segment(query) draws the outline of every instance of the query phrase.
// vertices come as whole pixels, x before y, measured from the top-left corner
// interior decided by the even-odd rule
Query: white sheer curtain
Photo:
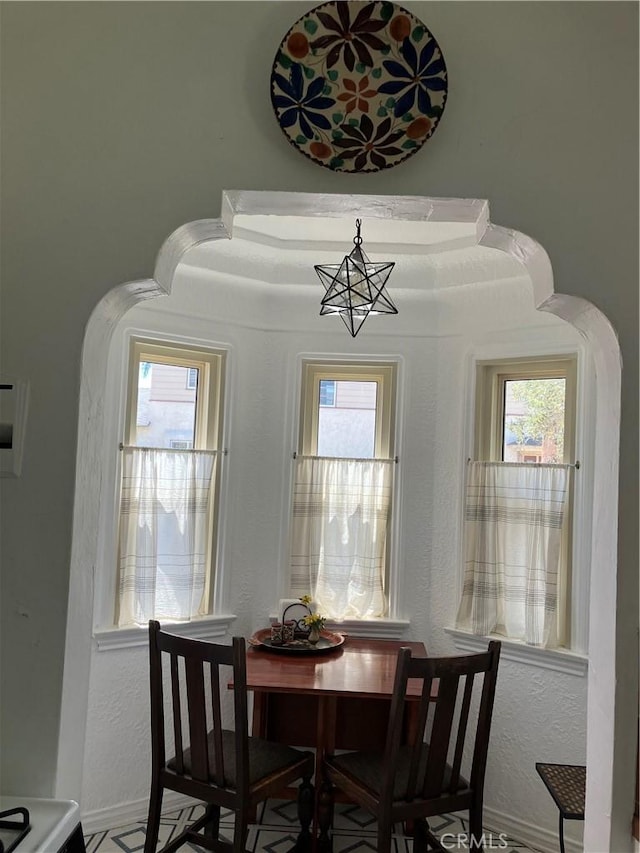
[[[469,462],[464,525],[465,570],[463,592],[456,623],[459,628],[483,635],[494,632],[538,646],[553,647],[557,643],[558,575],[561,557],[562,531],[568,502],[570,465],[559,465]]]
[[[185,620],[206,611],[206,602],[210,504],[216,455],[214,451],[186,451],[128,447],[123,449],[123,464],[119,538],[119,602],[118,625],[145,624],[150,618]]]
[[[389,460],[298,457],[295,464],[291,549],[291,595],[311,594],[320,613],[334,619],[378,617],[385,614],[385,554],[392,493],[393,462]]]

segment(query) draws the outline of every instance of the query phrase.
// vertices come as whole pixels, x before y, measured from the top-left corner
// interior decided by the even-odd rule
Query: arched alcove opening
[[[615,693],[616,535],[620,368],[617,341],[608,321],[595,307],[577,298],[554,293],[551,267],[543,248],[526,236],[491,224],[486,201],[241,192],[224,194],[221,219],[191,223],[176,231],[160,250],[153,280],[124,284],[110,293],[97,307],[88,324],[83,356],[73,541],[57,786],[57,795],[80,798],[92,662],[92,638],[96,624],[92,566],[97,572],[104,556],[105,480],[114,475],[105,462],[105,444],[112,446],[115,412],[107,373],[114,337],[122,333],[124,319],[140,320],[136,313],[150,299],[180,295],[182,312],[194,316],[215,279],[216,288],[210,311],[218,310],[229,327],[249,328],[272,337],[291,333],[289,355],[309,350],[307,335],[318,335],[319,323],[332,322],[317,317],[317,285],[311,266],[342,255],[350,242],[356,216],[363,220],[367,252],[373,257],[387,254],[396,261],[392,290],[405,319],[391,332],[389,326],[396,318],[373,318],[354,346],[359,353],[398,347],[389,343],[389,335],[415,342],[472,335],[474,307],[493,305],[496,313],[509,311],[501,296],[519,287],[519,300],[525,293],[533,308],[565,321],[583,340],[595,371],[592,479],[598,482],[590,507],[590,519],[597,519],[597,535],[591,536],[590,565],[599,568],[590,573],[590,665],[586,719],[586,749],[589,774],[585,847],[591,850],[607,849],[611,823]],[[346,351],[345,331],[321,327],[332,352]],[[431,360],[446,369],[447,348],[430,350]],[[145,716],[132,722],[137,737],[147,740]],[[160,327],[171,315],[159,299],[155,322]],[[397,592],[396,615],[404,616],[401,590]],[[457,473],[462,459],[462,443],[456,449]],[[466,305],[466,321],[461,321],[461,305]],[[247,319],[247,305],[257,316]]]

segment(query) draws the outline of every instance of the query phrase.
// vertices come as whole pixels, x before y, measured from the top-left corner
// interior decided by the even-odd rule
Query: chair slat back
[[[212,700],[213,733],[214,745],[214,768],[211,768],[213,778],[216,785],[223,786],[225,779],[225,774],[223,750],[222,730],[223,724],[221,710],[220,681],[220,667],[212,664],[210,674],[210,685]]]
[[[432,687],[432,681],[429,677],[423,680],[421,697],[419,705],[416,729],[417,732],[423,732],[426,728],[430,707],[430,698]],[[407,787],[411,798],[415,797],[415,792],[417,788],[422,754],[420,750],[413,750],[409,767],[409,774]]]
[[[195,780],[203,782],[207,781],[209,777],[209,767],[207,741],[207,727],[204,680],[204,662],[185,656],[186,689],[188,708],[188,717],[191,753],[191,775]]]
[[[439,676],[438,695],[434,710],[432,727],[429,736],[429,747],[426,765],[423,772],[420,787],[423,798],[431,798],[437,796],[441,793],[444,787],[445,775],[459,683],[459,676],[455,675],[450,676],[442,674]],[[414,796],[416,791],[409,792]],[[414,752],[420,752],[419,748]]]
[[[152,740],[152,760],[156,766],[164,766],[168,754],[174,756],[174,772],[185,775],[197,782],[207,783],[211,781],[220,786],[225,786],[225,770],[223,748],[223,719],[220,683],[223,667],[229,667],[234,684],[236,776],[239,784],[248,778],[247,719],[245,646],[242,638],[234,638],[232,647],[180,637],[163,632],[158,622],[152,620],[149,624],[150,640],[150,673]],[[172,744],[167,744],[165,736],[165,688],[163,676],[163,658],[169,658],[169,673]],[[190,746],[190,763],[185,765],[184,752]],[[210,739],[214,749],[208,748]]]
[[[485,770],[500,648],[500,643],[492,641],[486,653],[445,658],[412,658],[409,649],[401,649],[398,655],[395,686],[390,715],[385,758],[385,777],[382,782],[382,791],[393,790],[397,767],[407,689],[409,679],[422,679],[421,699],[408,699],[419,703],[415,714],[416,726],[415,740],[411,746],[408,768],[407,799],[432,798],[459,790],[464,757],[472,754],[471,771],[466,778],[473,785],[483,781]],[[480,696],[477,716],[470,714],[475,694]],[[437,695],[431,696],[432,688],[437,683]]]
[[[178,662],[178,656],[171,653],[170,658],[171,688],[172,702],[175,755],[177,767],[177,772],[184,773],[182,725],[182,720],[180,696],[180,682]],[[162,679],[160,682],[160,689],[162,692]]]
[[[454,793],[458,788],[465,741],[472,696],[473,696],[474,672],[466,676],[462,705],[460,711],[460,717],[449,788],[450,793]]]

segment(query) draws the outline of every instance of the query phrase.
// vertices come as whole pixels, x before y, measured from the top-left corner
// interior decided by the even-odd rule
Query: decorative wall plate
[[[416,152],[435,131],[445,106],[447,95],[447,72],[441,50],[426,26],[410,12],[390,1],[331,0],[316,7],[299,19],[284,37],[277,52],[271,75],[271,99],[278,123],[291,144],[316,163],[339,172],[374,172],[397,165]]]

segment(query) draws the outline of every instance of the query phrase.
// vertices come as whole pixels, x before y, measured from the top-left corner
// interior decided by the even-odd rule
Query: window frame
[[[206,350],[195,347],[137,338],[132,338],[130,342],[126,408],[124,433],[126,444],[133,444],[136,428],[137,405],[139,386],[139,364],[144,361],[197,369],[199,379],[197,383],[193,449],[202,450],[219,450],[222,431],[221,416],[221,407],[224,396],[224,377],[225,355],[224,351]]]
[[[352,361],[312,360],[303,359],[300,383],[300,402],[298,445],[298,453],[307,456],[317,456],[318,428],[320,404],[320,381],[327,380],[365,382],[375,381],[378,385],[376,400],[375,452],[373,458],[384,459],[393,458],[395,445],[397,362]]]
[[[295,418],[296,454],[317,456],[320,380],[331,379],[350,381],[377,381],[379,385],[376,401],[376,418],[375,455],[370,458],[391,459],[398,464],[397,437],[401,415],[399,408],[401,395],[401,358],[369,359],[365,357],[358,359],[333,358],[313,355],[299,357],[297,372],[298,397]],[[396,469],[386,547],[384,584],[387,611],[384,617],[361,619],[350,619],[340,623],[340,628],[353,636],[382,636],[396,638],[402,636],[409,624],[408,620],[398,617],[400,546],[399,525],[399,498],[401,473]],[[283,552],[289,565],[291,506],[294,494],[290,488],[285,534],[286,548]],[[283,586],[285,593],[282,600],[289,600],[289,580],[286,576]]]
[[[560,378],[565,379],[565,408],[563,454],[563,464],[576,463],[577,441],[578,372],[578,356],[576,352],[563,354],[523,356],[509,358],[481,359],[475,360],[474,445],[475,459],[483,461],[503,461],[505,385],[507,381]],[[561,560],[559,575],[557,619],[558,651],[571,651],[574,644],[574,605],[575,525],[575,477],[570,479],[568,510],[562,533]],[[521,464],[539,464],[533,462]]]
[[[557,356],[542,357],[534,356],[511,359],[482,360],[476,363],[475,453],[478,460],[502,461],[504,416],[504,385],[509,380],[565,378],[565,414],[563,460],[565,464],[575,462],[577,381],[577,357]]]
[[[195,369],[199,370],[196,391],[193,450],[212,450],[217,452],[217,462],[209,509],[207,555],[207,577],[204,596],[207,618],[214,613],[214,593],[219,561],[219,521],[223,450],[222,446],[223,428],[223,411],[225,395],[226,350],[205,348],[158,339],[143,338],[132,336],[129,341],[126,398],[124,417],[124,444],[133,445],[137,423],[137,407],[139,386],[140,364],[146,361]],[[116,631],[136,630],[116,625],[119,603],[118,569],[116,565],[115,576],[115,592],[112,604],[111,628]],[[119,518],[122,471],[118,471],[118,497],[116,507],[116,522]],[[187,624],[198,620],[191,618]]]

